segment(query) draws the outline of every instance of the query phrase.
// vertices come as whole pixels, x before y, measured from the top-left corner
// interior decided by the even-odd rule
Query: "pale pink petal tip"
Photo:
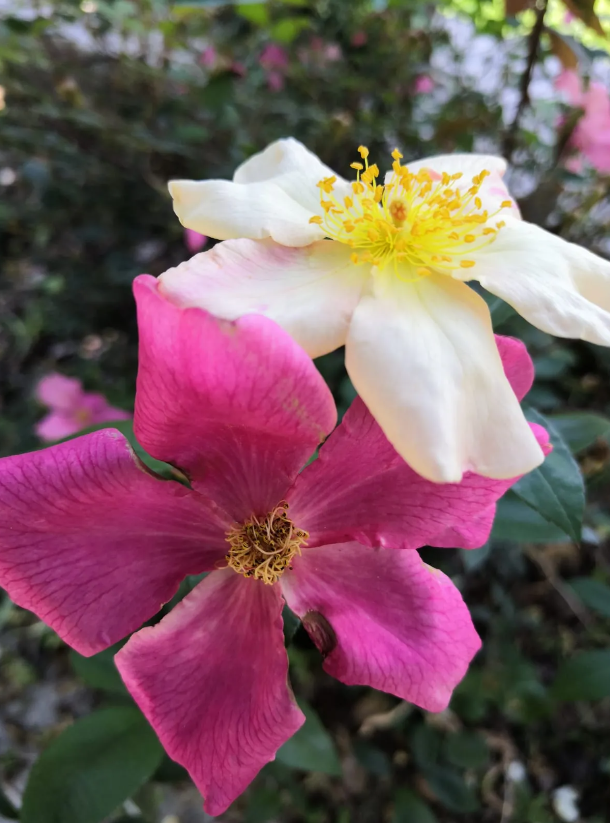
[[[204,248],[208,241],[208,237],[194,230],[187,228],[184,232],[184,238],[185,244],[191,253],[195,254],[199,252]]]

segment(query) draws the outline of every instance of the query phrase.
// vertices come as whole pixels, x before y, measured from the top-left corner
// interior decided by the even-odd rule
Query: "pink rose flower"
[[[52,373],[42,378],[36,388],[36,397],[39,402],[49,408],[50,412],[36,424],[35,429],[38,436],[41,440],[49,442],[67,437],[95,424],[126,419],[130,419],[132,415],[125,411],[111,406],[102,394],[85,392],[80,381],[57,373]]]
[[[427,94],[431,92],[434,88],[435,84],[431,77],[427,75],[421,75],[416,78],[414,85],[414,89],[416,93],[421,94]]]
[[[325,658],[324,669],[343,682],[380,688],[433,712],[443,710],[481,644],[461,595],[445,575],[423,564],[415,549],[426,544],[472,548],[482,544],[490,532],[496,501],[514,481],[496,481],[468,473],[460,484],[436,485],[417,476],[394,450],[360,399],[355,401],[314,462],[299,470],[336,424],[336,411],[330,392],[307,354],[275,322],[254,313],[233,322],[219,319],[198,308],[181,309],[167,300],[153,277],[141,276],[134,282],[140,334],[140,358],[135,418],[136,437],[151,455],[180,467],[190,480],[190,487],[158,479],[142,467],[120,432],[105,429],[36,453],[4,458],[0,473],[0,583],[16,603],[33,611],[81,654],[92,655],[136,630],[174,596],[184,576],[210,572],[167,617],[135,633],[115,658],[123,679],[171,757],[189,770],[211,814],[221,814],[305,720],[290,691],[281,617],[284,601],[301,619]],[[534,368],[521,342],[497,338],[507,377],[520,398],[531,386]],[[540,444],[548,443],[545,431],[533,426]]]
[[[208,237],[194,230],[188,228],[184,230],[184,241],[186,246],[191,253],[192,254],[196,254],[204,248],[208,241]]]
[[[286,50],[277,44],[272,43],[265,46],[260,56],[259,63],[266,71],[267,84],[270,89],[275,92],[281,91],[284,87],[285,83],[284,76],[289,63],[289,59]]]
[[[586,91],[583,90],[581,79],[574,70],[564,70],[555,81],[556,89],[563,92],[571,105],[583,109],[584,113],[577,123],[571,136],[570,144],[581,153],[593,167],[603,174],[610,173],[610,96],[607,89],[600,83],[592,82]],[[570,165],[572,169],[579,168],[579,163]]]

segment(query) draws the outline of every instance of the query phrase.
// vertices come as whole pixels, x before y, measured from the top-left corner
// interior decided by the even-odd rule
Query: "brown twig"
[[[529,87],[539,48],[541,38],[544,28],[544,18],[547,10],[548,0],[540,0],[536,5],[536,19],[530,34],[526,67],[521,78],[520,87],[521,96],[514,119],[507,131],[504,142],[504,156],[509,162],[515,149],[518,129],[523,112],[529,103]]]

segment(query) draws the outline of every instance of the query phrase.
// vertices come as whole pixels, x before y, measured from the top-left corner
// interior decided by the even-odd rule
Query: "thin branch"
[[[538,53],[541,38],[544,28],[544,18],[547,10],[548,0],[539,0],[536,6],[536,17],[534,25],[530,33],[526,67],[520,81],[520,99],[514,119],[506,134],[504,142],[504,156],[509,162],[515,149],[518,129],[523,112],[530,102],[529,93],[529,87]]]

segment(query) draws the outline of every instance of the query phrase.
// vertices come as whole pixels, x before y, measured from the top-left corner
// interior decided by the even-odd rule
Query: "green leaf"
[[[70,654],[70,660],[75,673],[90,686],[107,692],[125,695],[127,691],[114,662],[114,656],[123,644],[119,643],[91,657],[85,657],[72,650]]]
[[[410,752],[415,762],[420,768],[424,769],[437,763],[439,757],[441,746],[441,736],[438,730],[424,723],[419,723],[411,732],[408,739]]]
[[[337,776],[341,775],[341,765],[332,738],[322,724],[319,718],[310,706],[299,700],[299,705],[306,717],[304,725],[277,752],[276,759],[285,765],[307,771],[315,771]]]
[[[285,605],[282,612],[284,636],[285,647],[286,646],[290,645],[295,634],[301,623],[300,618],[286,605]]]
[[[477,549],[461,549],[460,554],[464,567],[467,572],[472,572],[481,566],[486,562],[490,555],[492,548],[491,542],[489,540],[487,543]]]
[[[478,809],[479,803],[472,789],[466,784],[462,775],[451,768],[437,766],[432,769],[426,770],[425,776],[429,786],[440,803],[451,811],[458,813],[472,813]]]
[[[610,695],[610,649],[601,649],[576,653],[561,664],[551,690],[552,697],[560,701],[593,700],[600,700]]]
[[[0,787],[0,815],[11,820],[19,820],[19,812]]]
[[[437,819],[431,809],[418,795],[409,789],[405,788],[397,790],[394,800],[394,812],[392,818],[392,823],[437,823]]]
[[[569,585],[583,604],[592,610],[605,617],[610,619],[610,586],[592,578],[582,577],[569,580]]]
[[[533,409],[526,409],[526,416],[529,421],[540,424],[546,428],[550,436],[553,450],[545,459],[542,465],[520,479],[512,488],[516,495],[548,521],[557,526],[576,542],[580,540],[584,507],[584,483],[580,470],[569,449],[559,432],[550,421]]]
[[[561,529],[547,521],[538,513],[509,490],[497,504],[497,509],[491,536],[495,540],[535,543],[567,542],[568,538]]]
[[[587,412],[576,412],[562,415],[553,415],[550,420],[573,452],[578,453],[583,451],[593,444],[600,437],[604,437],[610,435],[610,418]]]
[[[489,752],[487,744],[483,737],[475,732],[467,731],[459,731],[448,736],[445,741],[443,750],[445,758],[453,765],[463,768],[471,768],[475,769],[485,766],[489,760]]]
[[[160,763],[164,752],[155,734],[139,710],[134,707],[114,707],[100,710],[77,721],[48,746],[34,765],[24,795],[21,816],[22,823],[99,823],[149,779]]]
[[[269,24],[270,18],[269,11],[265,3],[260,2],[250,3],[244,3],[242,0],[236,8],[237,13],[244,18],[255,25],[263,27]]]

